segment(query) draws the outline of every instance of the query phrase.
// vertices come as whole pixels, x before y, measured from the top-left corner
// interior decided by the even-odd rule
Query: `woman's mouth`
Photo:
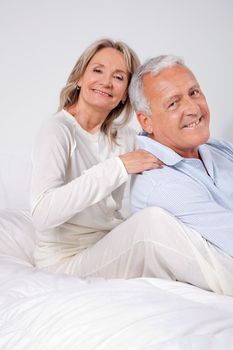
[[[96,89],[92,89],[92,91],[103,96],[112,97],[112,95],[111,94],[101,90]]]

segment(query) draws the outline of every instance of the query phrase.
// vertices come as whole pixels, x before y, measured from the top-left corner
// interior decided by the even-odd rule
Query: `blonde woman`
[[[128,87],[132,76],[139,63],[138,57],[132,49],[122,42],[114,42],[108,39],[104,39],[96,42],[86,49],[76,63],[60,96],[60,104],[58,112],[47,121],[41,130],[35,146],[34,154],[31,193],[31,211],[34,225],[37,232],[37,244],[35,254],[36,267],[55,272],[61,272],[81,276],[96,275],[106,277],[123,277],[124,264],[120,261],[120,257],[124,250],[124,245],[118,247],[117,252],[111,255],[111,249],[117,247],[113,241],[106,238],[111,230],[119,243],[129,234],[120,225],[126,218],[122,210],[122,203],[126,184],[130,174],[141,172],[145,170],[160,167],[160,161],[148,152],[140,150],[135,150],[135,132],[126,125],[132,112],[128,94]],[[109,265],[114,259],[114,266]]]

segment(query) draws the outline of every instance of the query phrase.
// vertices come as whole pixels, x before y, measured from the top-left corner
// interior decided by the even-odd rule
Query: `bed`
[[[187,284],[154,278],[139,278],[127,280],[82,279],[63,275],[56,275],[36,270],[33,264],[33,253],[35,237],[28,212],[28,199],[31,169],[30,159],[29,155],[0,155],[1,166],[0,171],[0,329],[0,350],[78,350],[170,350],[197,350],[233,350],[233,298],[212,293]]]

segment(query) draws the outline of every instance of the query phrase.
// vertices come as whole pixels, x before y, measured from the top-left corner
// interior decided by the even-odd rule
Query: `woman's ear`
[[[82,82],[82,79],[81,77],[77,83],[77,87],[78,85],[81,89]]]
[[[152,121],[151,117],[141,112],[137,112],[136,114],[138,121],[142,128],[144,130],[149,134],[151,134],[153,132]]]
[[[121,103],[124,104],[125,104],[125,103],[127,99],[128,95],[127,91],[126,90],[121,100]]]

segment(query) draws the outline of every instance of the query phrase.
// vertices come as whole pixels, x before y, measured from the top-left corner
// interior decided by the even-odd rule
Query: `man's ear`
[[[152,125],[152,121],[151,117],[141,112],[137,112],[136,114],[138,121],[142,128],[144,130],[148,133],[151,134],[153,131]]]

